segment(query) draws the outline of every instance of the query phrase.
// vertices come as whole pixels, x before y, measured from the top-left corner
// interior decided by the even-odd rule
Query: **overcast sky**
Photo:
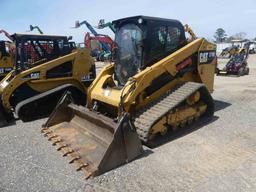
[[[0,28],[7,30],[11,33],[20,32],[24,32],[28,30],[30,24],[40,26],[43,32],[47,34],[72,35],[74,40],[78,42],[82,42],[84,37],[84,32],[88,30],[83,26],[78,29],[71,29],[76,20],[86,20],[96,27],[98,20],[104,18],[106,22],[121,18],[136,15],[143,15],[167,18],[180,20],[183,24],[188,23],[199,37],[213,38],[214,33],[218,27],[222,27],[229,36],[239,32],[245,32],[248,38],[256,37],[256,0],[213,0],[211,1],[201,0],[128,0],[124,1],[120,0],[0,0]],[[111,34],[110,29],[98,30],[98,32]]]

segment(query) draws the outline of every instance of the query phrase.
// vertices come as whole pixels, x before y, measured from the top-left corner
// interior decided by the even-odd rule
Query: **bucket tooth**
[[[92,173],[87,171],[84,171],[85,179],[89,179],[87,178],[91,177]]]
[[[82,158],[78,155],[74,157],[71,157],[69,163],[69,164],[73,163],[73,162],[78,160]]]
[[[72,148],[68,147],[64,148],[62,148],[63,156],[64,157],[68,155],[69,154],[73,153],[74,151]]]
[[[76,171],[78,171],[82,170],[82,169],[87,167],[89,164],[85,163],[78,162],[75,166],[76,167]]]
[[[58,137],[58,136],[54,134],[48,134],[48,141],[53,141],[51,140]]]
[[[55,144],[57,145],[57,151],[59,151],[64,148],[69,146],[66,144],[60,143]]]
[[[44,133],[48,131],[50,129],[48,127],[44,127],[41,129],[41,133]]]
[[[52,141],[52,145],[54,145],[54,146],[58,143],[62,142],[62,139],[58,136],[57,138],[53,138]]]
[[[78,106],[72,103],[70,103],[62,99],[62,102],[59,103],[45,124],[42,132],[45,133],[49,131],[52,131],[50,135],[57,135],[61,141],[56,143],[57,150],[62,152],[64,156],[68,156],[70,161],[76,168],[76,170],[83,170],[85,173],[85,177],[96,176],[108,171],[133,160],[142,153],[142,146],[135,129],[132,126],[128,114],[124,115],[119,122],[115,122],[110,118],[92,111],[86,108]],[[56,138],[52,138],[54,143]],[[63,97],[67,98],[68,96]]]
[[[44,131],[44,137],[48,137],[48,135],[54,133],[52,131],[48,130],[46,131]]]

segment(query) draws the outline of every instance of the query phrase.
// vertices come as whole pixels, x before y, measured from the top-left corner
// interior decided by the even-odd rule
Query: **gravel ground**
[[[23,123],[19,121],[14,125],[0,129],[0,191],[15,191],[19,192],[32,191],[126,191],[226,191],[256,191],[256,131],[255,127],[256,105],[256,83],[255,79],[256,71],[256,54],[248,58],[252,74],[241,77],[226,77],[218,76],[215,80],[215,91],[213,95],[216,106],[215,117],[210,121],[204,121],[180,131],[172,135],[168,135],[162,139],[158,146],[153,149],[146,148],[143,156],[126,165],[120,167],[101,176],[87,180],[83,180],[82,172],[76,172],[66,159],[62,157],[40,133],[40,127],[47,119],[43,119],[29,123]]]

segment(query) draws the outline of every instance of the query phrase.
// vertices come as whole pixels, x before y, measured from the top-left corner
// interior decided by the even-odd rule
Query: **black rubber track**
[[[135,117],[134,124],[135,126],[140,139],[144,142],[146,143],[149,141],[150,131],[151,127],[165,115],[173,110],[181,104],[191,95],[197,91],[199,91],[201,96],[201,100],[207,104],[207,109],[204,115],[208,116],[212,116],[214,112],[214,103],[212,98],[206,87],[203,84],[199,83],[191,82],[187,82],[177,87],[173,90],[168,92],[161,97],[157,100],[137,113]]]
[[[71,93],[75,103],[78,105],[86,105],[86,95],[82,91],[70,84],[66,84],[37,95],[30,98],[24,100],[17,104],[15,108],[15,112],[21,120],[25,122],[30,121],[31,121],[49,116],[56,106],[59,100],[65,92],[69,91]]]

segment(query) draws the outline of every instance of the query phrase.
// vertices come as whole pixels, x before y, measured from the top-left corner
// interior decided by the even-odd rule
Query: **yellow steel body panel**
[[[11,56],[5,56],[1,57],[1,52],[0,55],[0,68],[13,68],[14,60],[15,59]],[[6,76],[6,73],[0,73],[0,77],[2,77]]]
[[[104,86],[113,78],[114,70],[114,65],[110,65],[106,66],[96,78],[92,85],[90,87],[88,91],[88,97],[87,104],[89,108],[92,107],[94,101],[99,101],[115,107],[119,109],[122,96],[125,111],[130,111],[132,107],[138,109],[146,105],[154,100],[167,91],[170,90],[182,82],[192,81],[195,82],[204,83],[210,92],[213,92],[214,75],[217,59],[216,61],[216,57],[211,63],[203,64],[198,64],[198,73],[188,73],[181,77],[177,77],[158,90],[153,93],[149,96],[143,97],[144,90],[151,85],[152,81],[164,73],[168,73],[174,77],[177,73],[176,65],[180,63],[189,57],[201,51],[216,51],[216,46],[202,38],[199,38],[189,43],[180,49],[159,61],[130,78],[126,84],[121,90],[114,87]]]

